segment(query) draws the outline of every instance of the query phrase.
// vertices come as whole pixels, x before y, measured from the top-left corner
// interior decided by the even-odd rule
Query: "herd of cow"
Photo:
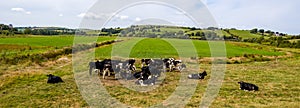
[[[89,73],[91,76],[94,72],[98,74],[98,75],[102,75],[103,79],[105,79],[106,75],[110,76],[110,74],[114,73],[116,79],[121,79],[130,80],[137,79],[135,83],[139,85],[145,86],[150,85],[154,85],[156,81],[161,75],[162,72],[165,72],[180,71],[180,72],[186,68],[186,65],[181,61],[183,60],[177,60],[173,58],[166,58],[162,59],[141,59],[141,70],[137,70],[135,65],[136,61],[135,59],[129,59],[124,61],[120,60],[117,60],[105,59],[101,61],[97,60],[95,62],[93,61],[89,63]],[[259,87],[254,84],[248,83],[241,81],[237,83],[240,85],[240,90],[254,91],[258,91]],[[192,79],[204,79],[206,75],[207,77],[207,73],[205,70],[204,72],[195,74],[191,74],[187,76],[187,78]],[[49,74],[47,83],[56,83],[63,82],[61,78],[59,76],[55,76],[51,74]]]
[[[98,75],[102,75],[103,79],[105,79],[106,75],[110,76],[111,72],[115,74],[116,79],[125,79],[127,80],[138,79],[136,83],[142,85],[147,85],[154,84],[158,77],[160,77],[162,72],[169,72],[174,71],[176,70],[181,71],[186,68],[186,67],[185,63],[184,65],[181,60],[177,60],[173,58],[166,58],[162,59],[141,59],[141,70],[137,70],[135,65],[136,61],[135,59],[131,59],[123,61],[121,60],[117,60],[105,59],[101,61],[97,60],[95,61],[97,62],[90,62],[89,65],[89,73],[91,76],[94,72],[98,74]]]

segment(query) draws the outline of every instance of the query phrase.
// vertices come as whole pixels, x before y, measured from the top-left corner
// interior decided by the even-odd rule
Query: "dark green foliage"
[[[255,28],[251,30],[250,29],[250,33],[256,34],[257,32],[258,34],[258,30],[259,29]]]

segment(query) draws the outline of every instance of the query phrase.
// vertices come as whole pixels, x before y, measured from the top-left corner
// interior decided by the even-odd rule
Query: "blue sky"
[[[184,13],[175,9],[153,5],[143,5],[131,7],[117,13],[94,13],[88,10],[98,1],[96,0],[7,0],[0,3],[0,23],[8,24],[12,24],[15,26],[57,26],[73,28],[78,28],[80,25],[83,18],[87,18],[97,20],[104,20],[108,17],[114,17],[108,22],[107,26],[119,26],[123,27],[132,24],[138,24],[143,22],[147,18],[160,19],[167,19],[165,23],[172,23],[176,25],[191,26],[195,25],[190,19],[185,16],[185,14],[193,14],[201,13],[201,6],[198,8],[194,8],[193,12],[188,12]],[[241,29],[262,28],[292,34],[300,34],[300,13],[299,15],[300,7],[300,0],[285,0],[287,1],[280,0],[201,0],[209,10],[214,19],[219,26],[225,28],[237,28]],[[193,2],[189,3],[188,0],[184,0],[187,2],[181,5],[192,6]],[[106,2],[101,0],[101,4]]]

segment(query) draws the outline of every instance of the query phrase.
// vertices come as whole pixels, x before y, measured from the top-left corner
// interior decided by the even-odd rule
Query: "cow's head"
[[[205,71],[200,75],[205,76],[207,76],[207,72]]]

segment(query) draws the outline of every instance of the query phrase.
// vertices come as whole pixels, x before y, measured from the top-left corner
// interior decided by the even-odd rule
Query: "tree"
[[[251,30],[250,29],[250,33],[256,34],[258,31],[258,30],[259,29],[255,28]]]
[[[261,30],[257,31],[263,35],[265,30],[263,29],[259,29]]]
[[[24,34],[31,34],[32,30],[28,28],[27,27],[24,31]]]
[[[192,31],[191,36],[195,36],[195,33],[193,32]]]
[[[201,32],[197,31],[199,32],[196,32],[195,36],[201,36]]]

